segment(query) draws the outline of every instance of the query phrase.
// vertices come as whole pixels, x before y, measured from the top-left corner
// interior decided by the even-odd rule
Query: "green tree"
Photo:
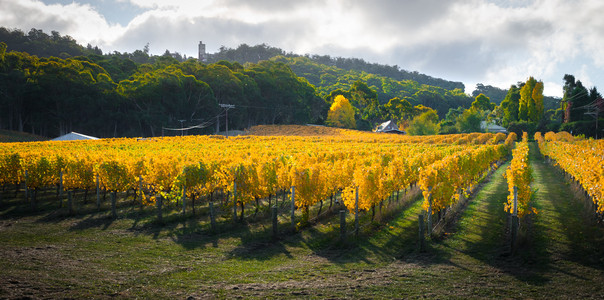
[[[440,129],[439,120],[438,116],[434,110],[433,110],[422,113],[421,115],[415,117],[410,123],[406,130],[408,134],[413,135],[434,135],[439,133]]]
[[[534,110],[534,102],[532,98],[533,90],[537,81],[531,76],[526,82],[524,86],[520,90],[520,94],[519,109],[518,118],[519,120],[528,121],[529,113],[530,110]]]
[[[473,103],[472,101],[471,108],[477,110],[490,111],[494,109],[496,105],[490,101],[489,97],[488,97],[483,94],[480,94],[475,97],[475,99]]]
[[[563,78],[565,82],[563,88],[563,98],[561,102],[561,108],[564,112],[564,118],[562,122],[567,123],[571,121],[571,117],[570,113],[571,111],[572,105],[573,93],[576,86],[575,77],[569,74],[565,74]]]
[[[353,129],[356,128],[356,124],[354,116],[354,111],[352,106],[348,100],[343,95],[338,95],[335,99],[329,110],[327,119],[326,123],[330,126],[336,127]]]
[[[461,115],[457,117],[456,123],[456,127],[459,133],[481,132],[481,124],[482,118],[480,110],[474,109],[469,109],[464,111]]]
[[[7,44],[3,42],[0,42],[0,63],[4,64],[4,59],[7,48]]]
[[[515,85],[511,85],[505,97],[500,106],[503,114],[502,119],[502,126],[507,127],[509,123],[513,122],[518,121],[519,106],[520,98],[521,98],[520,93],[520,88]]]
[[[584,114],[586,110],[579,108],[589,104],[591,102],[588,89],[584,87],[581,81],[577,80],[575,82],[575,77],[568,74],[564,76],[565,84],[563,88],[564,90],[564,94],[562,102],[564,106],[565,110],[565,114],[564,123],[580,121],[590,119]]]
[[[386,109],[386,114],[385,119],[391,119],[398,123],[399,121],[407,119],[412,116],[413,112],[413,108],[410,102],[406,99],[401,99],[397,97],[390,99],[388,103],[384,105],[385,111]]]
[[[174,67],[155,70],[149,73],[138,73],[130,80],[121,81],[117,89],[120,94],[130,100],[133,106],[137,108],[136,118],[138,122],[145,125],[150,131],[144,131],[145,135],[156,136],[160,133],[161,127],[177,127],[180,123],[176,120],[187,120],[188,124],[193,124],[193,119],[207,120],[218,111],[218,103],[210,87],[207,83],[197,80],[194,76],[184,74],[181,70]]]
[[[532,92],[532,102],[534,103],[529,110],[529,121],[536,123],[540,121],[543,117],[544,113],[544,107],[543,100],[544,98],[543,93],[544,89],[544,85],[542,81],[536,82]]]
[[[486,86],[481,83],[477,83],[475,89],[472,93],[472,96],[475,97],[479,95],[479,94],[483,94],[488,97],[493,102],[497,104],[501,103],[505,97],[507,93],[506,90],[501,89],[493,86],[487,85]]]
[[[373,128],[378,119],[379,113],[379,109],[378,94],[373,90],[363,81],[358,80],[354,82],[349,91],[351,98],[350,103],[359,109],[360,119],[365,121],[369,123],[369,129]]]

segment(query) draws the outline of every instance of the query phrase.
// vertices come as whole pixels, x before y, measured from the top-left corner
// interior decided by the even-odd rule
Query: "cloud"
[[[604,19],[599,16],[604,9],[604,2],[596,0],[565,1],[561,0],[326,0],[295,1],[275,0],[103,0],[93,6],[76,2],[63,5],[49,4],[34,0],[0,0],[3,12],[0,16],[0,26],[23,29],[39,28],[49,32],[53,30],[70,35],[83,44],[89,43],[100,46],[104,51],[135,51],[150,42],[151,53],[160,54],[167,49],[191,56],[197,56],[197,42],[202,39],[211,53],[221,46],[236,47],[241,43],[254,44],[265,43],[291,52],[362,58],[367,61],[395,65],[407,70],[420,72],[454,81],[463,81],[470,90],[478,82],[505,88],[532,75],[546,82],[546,92],[554,92],[547,84],[559,82],[565,73],[579,74],[595,85],[601,84],[604,67]],[[111,13],[107,6],[137,7],[135,17],[114,26],[100,12]]]
[[[104,17],[97,12],[89,5],[82,5],[74,2],[67,5],[53,4],[55,5],[46,5],[40,1],[30,0],[13,1],[9,0],[0,0],[0,7],[3,7],[3,12],[0,16],[0,25],[11,28],[17,28],[27,32],[30,28],[42,29],[47,32],[56,31],[64,35],[70,35],[79,42],[84,44],[89,43],[96,45],[103,46],[107,40],[110,40],[116,31],[121,31],[121,26],[117,25],[113,26],[108,25]]]
[[[420,1],[400,0],[344,0],[342,5],[358,13],[362,17],[361,22],[367,24],[390,31],[415,30],[419,27],[424,27],[440,19],[448,14],[451,8],[458,1],[454,0],[447,1],[435,0],[424,0]]]
[[[250,24],[242,21],[226,19],[215,17],[174,17],[175,12],[168,12],[153,11],[143,14],[132,21],[122,35],[112,42],[114,47],[118,48],[122,51],[131,51],[142,48],[146,43],[150,43],[151,52],[159,55],[167,49],[171,51],[177,51],[183,54],[196,57],[197,51],[197,44],[200,40],[207,44],[209,52],[215,52],[220,46],[235,47],[240,44],[245,43],[253,45],[264,42],[270,45],[287,49],[288,45],[295,44],[298,37],[309,35],[304,25],[294,21],[290,22],[278,20],[259,24]],[[289,30],[281,30],[285,27]]]

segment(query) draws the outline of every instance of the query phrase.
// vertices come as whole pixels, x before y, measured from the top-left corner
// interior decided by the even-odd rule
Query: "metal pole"
[[[181,136],[185,135],[184,134],[184,129],[183,125],[184,121],[187,121],[185,120],[178,120],[181,124]]]

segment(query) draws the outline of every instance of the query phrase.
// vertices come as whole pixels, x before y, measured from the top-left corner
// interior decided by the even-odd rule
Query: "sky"
[[[473,91],[477,83],[507,89],[510,85],[533,77],[544,82],[546,96],[562,96],[563,75],[572,74],[586,86],[604,88],[604,1],[597,0],[305,0],[43,0],[0,0],[0,26],[27,32],[32,28],[69,35],[83,45],[97,46],[105,52],[132,52],[149,44],[150,53],[160,55],[167,50],[196,58],[198,42],[202,40],[210,54],[222,47],[235,48],[241,44],[255,45],[264,43],[287,52],[361,58],[368,62],[393,65],[409,71],[417,71],[431,76],[465,83],[467,94]]]

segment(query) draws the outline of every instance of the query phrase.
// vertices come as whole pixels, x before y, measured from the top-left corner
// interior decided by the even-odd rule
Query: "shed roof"
[[[378,126],[375,131],[376,132],[381,132],[393,130],[398,130],[398,126],[397,125],[394,121],[390,120],[378,125]]]
[[[69,133],[58,137],[54,139],[51,140],[54,141],[60,141],[79,140],[97,140],[98,138],[82,134],[75,132],[71,132]]]
[[[503,127],[495,124],[489,123],[488,123],[485,121],[481,121],[481,129],[486,131],[487,132],[492,132],[499,133],[497,132],[507,133],[507,132],[506,128]]]

